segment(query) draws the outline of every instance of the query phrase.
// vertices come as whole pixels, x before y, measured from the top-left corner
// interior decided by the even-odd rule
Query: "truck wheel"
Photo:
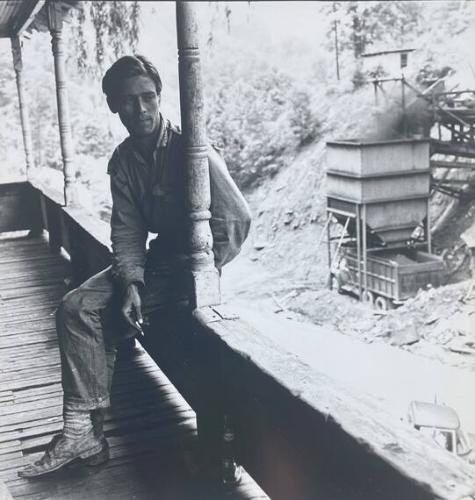
[[[386,311],[389,309],[389,305],[387,299],[383,297],[379,296],[380,297],[377,297],[374,304],[376,309],[380,311]]]
[[[371,291],[365,290],[362,294],[361,301],[364,303],[366,303],[372,306],[374,303],[374,296],[372,292]]]

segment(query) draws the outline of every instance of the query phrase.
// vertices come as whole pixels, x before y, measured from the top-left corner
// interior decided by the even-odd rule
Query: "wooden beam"
[[[465,157],[475,158],[475,144],[463,143],[452,143],[445,141],[441,141],[433,139],[431,141],[431,154],[439,153]]]
[[[46,5],[47,11],[48,25],[51,33],[52,49],[54,60],[56,90],[61,150],[63,163],[64,185],[64,200],[66,206],[78,204],[75,176],[73,161],[74,151],[69,111],[69,107],[67,85],[67,78],[65,68],[65,59],[62,32],[63,16],[60,5],[50,0]]]
[[[26,163],[26,174],[27,180],[31,173],[31,169],[34,167],[33,150],[31,132],[28,109],[28,104],[24,87],[23,70],[21,47],[21,42],[18,36],[14,36],[11,40],[12,51],[14,68],[16,76],[17,90],[18,94],[20,115]]]
[[[189,213],[189,250],[191,299],[194,307],[200,307],[220,303],[219,276],[214,264],[212,236],[209,224],[211,199],[205,121],[205,115],[200,60],[198,28],[195,11],[195,6],[192,2],[176,1],[176,12],[178,47],[181,115],[187,183],[187,198]]]
[[[430,167],[433,168],[464,169],[475,170],[475,162],[462,162],[454,161],[434,160],[430,160]]]
[[[12,37],[19,36],[32,22],[45,3],[45,0],[32,0],[28,6],[30,10],[25,13],[27,15],[18,20],[16,22],[12,27],[10,36]]]

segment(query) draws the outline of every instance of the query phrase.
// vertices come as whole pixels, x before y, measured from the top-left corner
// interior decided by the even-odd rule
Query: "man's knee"
[[[80,311],[84,312],[84,301],[82,296],[83,294],[79,287],[67,293],[62,299],[56,313],[57,318],[60,319],[66,320],[70,318],[78,318]]]

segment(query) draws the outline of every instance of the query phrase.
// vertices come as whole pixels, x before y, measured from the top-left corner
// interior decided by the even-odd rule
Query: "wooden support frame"
[[[357,237],[356,235],[357,247],[357,252],[358,272],[357,270],[358,278],[358,288],[359,300],[361,301],[363,296],[362,283],[361,260],[361,220],[360,213],[361,209],[359,203],[356,206],[356,231]]]
[[[321,234],[316,248],[318,248],[326,232],[327,254],[327,261],[329,273],[328,278],[328,287],[331,291],[333,288],[333,270],[338,258],[351,219],[356,217],[354,214],[348,213],[345,214],[346,218],[340,236],[331,237],[331,227],[333,219],[333,214],[338,213],[343,214],[341,211],[327,207],[327,215],[324,227]],[[334,252],[332,255],[331,242],[335,239],[338,241]]]
[[[362,209],[361,226],[362,224],[362,244],[363,260],[364,282],[363,286],[364,288],[364,292],[368,292],[368,276],[367,255],[368,251],[367,246],[367,223],[366,210],[366,206],[367,205],[363,204]]]
[[[452,143],[431,139],[431,154],[437,153],[446,154],[457,156],[475,158],[475,145],[467,142],[461,143]]]
[[[339,238],[338,237],[338,241],[333,258],[331,261],[330,265],[330,269],[332,269],[334,265],[337,258],[347,230],[351,218],[349,215],[346,220],[344,225],[343,230]]]
[[[331,221],[333,214],[338,214],[346,218],[343,227],[343,233],[337,238],[338,242],[333,257],[331,249],[330,223],[326,224],[324,229],[327,233],[327,257],[328,261],[330,282],[329,287],[332,288],[331,281],[331,274],[333,266],[344,239],[344,235],[349,226],[350,219],[354,219],[356,231],[356,236],[354,240],[356,244],[356,264],[358,288],[358,296],[361,301],[363,296],[363,291],[367,290],[367,275],[366,262],[367,246],[363,240],[366,236],[366,232],[364,229],[366,210],[365,205],[354,203],[354,212],[339,210],[333,207],[327,207],[327,222]]]
[[[331,226],[330,228],[332,214],[328,212],[327,218],[328,216],[327,221],[325,229],[326,233],[327,243],[327,257],[328,261],[329,273],[328,284],[330,289],[332,289],[332,274],[331,276],[332,270],[331,265],[332,261],[331,242]]]
[[[430,212],[430,198],[428,198],[427,203],[427,211],[426,224],[425,233],[426,231],[427,250],[429,254],[432,254],[432,232],[431,234],[432,218]]]

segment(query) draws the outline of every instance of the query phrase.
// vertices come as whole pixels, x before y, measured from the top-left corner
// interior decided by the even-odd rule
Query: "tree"
[[[69,56],[75,58],[80,71],[96,76],[101,75],[107,65],[127,52],[134,52],[137,46],[139,35],[140,4],[137,0],[131,2],[117,1],[105,1],[85,1],[80,3],[80,8],[75,11],[72,18],[73,41],[72,52]]]
[[[359,58],[374,42],[385,42],[389,45],[400,45],[405,43],[417,33],[420,29],[421,12],[423,7],[420,2],[392,2],[382,1],[368,2],[353,1],[336,3],[336,13],[340,26],[341,47],[352,50],[355,58]]]

